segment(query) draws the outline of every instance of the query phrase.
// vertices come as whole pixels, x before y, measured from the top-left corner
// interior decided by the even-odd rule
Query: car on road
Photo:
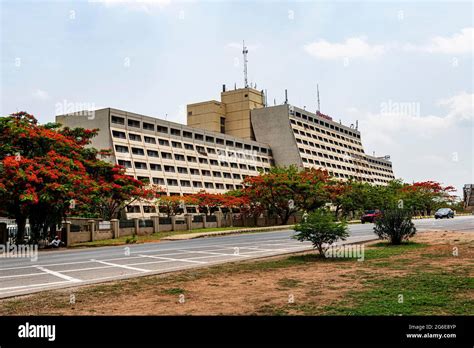
[[[372,223],[376,220],[375,219],[381,215],[381,212],[377,209],[375,210],[368,210],[362,215],[361,219],[361,223],[369,222]]]
[[[441,208],[437,210],[435,214],[435,219],[444,218],[454,218],[454,212],[452,209],[448,208]]]

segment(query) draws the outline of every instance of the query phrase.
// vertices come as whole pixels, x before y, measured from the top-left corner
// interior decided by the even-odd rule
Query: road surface
[[[94,283],[175,271],[227,262],[232,262],[312,249],[309,242],[302,243],[291,238],[295,231],[287,230],[283,231],[257,233],[186,240],[111,247],[90,248],[86,249],[41,251],[36,261],[30,258],[0,257],[0,298],[15,296],[51,289],[73,287]],[[451,219],[436,220],[432,219],[415,221],[418,231],[429,230],[474,231],[474,216],[464,216]],[[351,243],[377,239],[373,232],[373,224],[350,225],[350,236],[345,243]]]

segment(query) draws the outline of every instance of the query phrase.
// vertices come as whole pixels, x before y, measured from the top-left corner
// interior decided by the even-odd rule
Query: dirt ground
[[[434,267],[448,271],[455,268],[470,265],[469,278],[473,276],[474,244],[474,232],[454,232],[432,231],[418,233],[412,241],[427,244],[421,248],[411,248],[399,254],[381,258],[369,258],[362,262],[354,260],[319,260],[281,263],[288,259],[288,255],[255,261],[250,261],[158,276],[151,276],[71,289],[49,291],[43,293],[0,301],[0,315],[219,315],[268,314],[268,309],[274,314],[275,309],[293,303],[300,304],[284,314],[300,314],[305,303],[328,304],[345,300],[348,293],[366,288],[367,279],[379,279],[403,276],[418,269]],[[391,263],[402,259],[399,267],[388,267]],[[377,248],[369,246],[372,242],[365,245],[366,253]],[[70,294],[75,295],[75,303],[70,303]],[[455,249],[459,255],[453,257]]]

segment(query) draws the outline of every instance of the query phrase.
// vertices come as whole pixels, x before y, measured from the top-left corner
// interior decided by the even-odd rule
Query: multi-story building
[[[335,178],[346,179],[352,178],[356,180],[382,185],[394,179],[391,163],[388,156],[380,157],[370,156],[365,154],[361,139],[361,133],[355,127],[348,127],[334,121],[329,116],[319,113],[314,113],[286,104],[268,107],[252,110],[251,117],[253,129],[256,137],[261,142],[269,144],[272,150],[276,165],[286,165],[295,164],[302,167],[315,167],[325,169]]]
[[[112,149],[111,162],[125,166],[128,174],[140,180],[160,185],[170,195],[185,195],[205,190],[211,193],[221,193],[241,187],[242,180],[248,176],[256,176],[260,171],[267,172],[274,163],[270,147],[266,144],[213,132],[155,118],[110,108],[97,110],[92,114],[81,112],[65,115],[56,116],[56,121],[64,126],[93,129],[98,128],[100,133],[92,141],[92,146],[101,149]],[[149,203],[138,203],[129,207],[128,212],[131,217],[140,216],[148,216],[155,212],[155,207]]]
[[[267,107],[263,92],[248,87],[226,92],[224,86],[220,101],[210,101],[188,105],[188,126],[169,121],[110,108],[97,110],[91,114],[84,111],[55,117],[56,121],[67,127],[99,128],[99,135],[92,140],[92,146],[101,149],[112,149],[111,162],[127,167],[127,173],[142,181],[160,185],[170,195],[186,195],[204,190],[211,193],[221,193],[241,187],[242,181],[246,176],[254,176],[262,172],[268,172],[273,165],[285,166],[292,165],[308,168],[314,167],[324,169],[337,179],[343,180],[352,179],[383,186],[394,178],[392,166],[388,156],[376,157],[365,154],[359,130],[355,126],[348,127],[319,112],[313,113],[286,103],[282,105]],[[155,213],[155,207],[150,203],[140,203],[129,207],[130,217],[145,216]]]

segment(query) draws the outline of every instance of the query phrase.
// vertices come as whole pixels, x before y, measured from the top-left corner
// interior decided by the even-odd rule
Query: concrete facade
[[[191,104],[187,104],[187,122],[188,126],[199,128],[206,130],[225,134],[248,140],[255,140],[255,136],[251,124],[251,110],[264,107],[264,97],[263,92],[249,87],[226,91],[224,86],[221,96],[221,102],[214,100]]]
[[[101,149],[112,149],[112,156],[107,160],[125,167],[127,173],[139,180],[163,187],[169,195],[186,195],[205,190],[211,193],[221,193],[240,188],[244,177],[258,175],[260,171],[267,172],[274,163],[270,147],[266,144],[190,127],[180,124],[116,109],[107,108],[95,111],[94,117],[84,117],[79,113],[57,116],[56,121],[64,126],[92,129],[99,128],[99,135],[92,140],[91,146]],[[156,207],[148,201],[128,206],[127,217],[150,217],[156,213]]]
[[[395,178],[393,174],[392,165],[387,157],[380,157],[370,156],[365,153],[361,140],[361,135],[358,130],[333,121],[329,116],[320,113],[316,114],[288,104],[252,110],[251,116],[252,123],[256,138],[260,141],[269,144],[272,150],[276,165],[286,165],[293,164],[308,168],[312,167],[326,169],[332,177],[343,180],[352,179],[375,184],[384,185]]]

